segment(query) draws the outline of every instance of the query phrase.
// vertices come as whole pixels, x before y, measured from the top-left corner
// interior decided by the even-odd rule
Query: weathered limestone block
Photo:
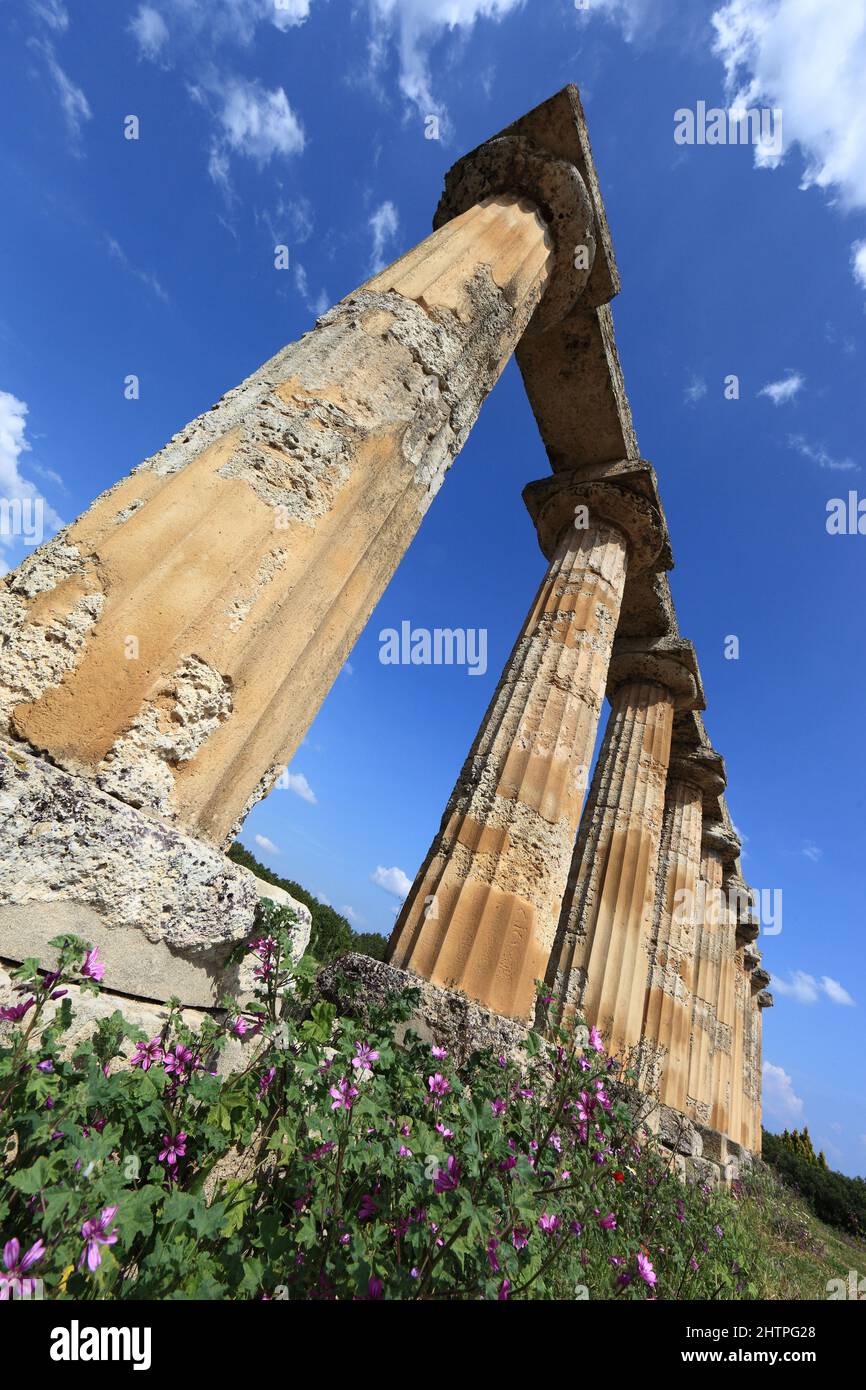
[[[665,529],[653,501],[654,476],[645,466],[613,469],[608,480],[558,477],[529,485],[524,494],[550,565],[450,799],[439,832],[401,912],[389,948],[389,960],[438,984],[462,990],[508,1017],[531,1019],[537,979],[542,978],[551,948],[572,845],[583,800],[627,566],[645,568],[657,560]]]
[[[132,808],[94,787],[91,783],[31,756],[19,745],[0,745],[0,957],[17,961],[35,955],[47,962],[47,942],[66,931],[99,944],[113,988],[140,998],[164,1000],[175,994],[189,1006],[212,1007],[234,980],[223,968],[234,945],[250,936],[259,898],[279,893],[205,843]],[[299,914],[298,945],[309,938],[310,912],[286,894],[287,903]]]
[[[726,869],[735,864],[741,844],[729,824],[719,818],[718,808],[713,819],[704,818],[702,836],[702,859],[695,938],[693,999],[687,1073],[687,1111],[705,1126],[725,1130],[718,1122],[719,1115],[730,1103],[730,1059],[718,1043],[732,1025],[732,1015],[726,989],[735,951],[735,924],[730,917],[723,889]]]
[[[543,212],[521,195],[521,164],[514,163],[514,190],[476,203],[323,316],[312,333],[285,349],[96,502],[77,522],[35,553],[0,585],[0,728],[113,795],[223,845],[289,760],[394,570],[545,290],[555,279],[563,308],[590,273],[557,264],[551,218],[591,241],[592,210],[578,172],[539,155],[534,161],[564,202]]]
[[[674,707],[691,708],[703,703],[693,646],[676,637],[645,642],[618,639],[611,663],[608,686],[611,711],[573,856],[555,941],[545,979],[565,1019],[578,1013],[603,1031],[611,1051],[624,1056],[640,1044],[643,1019],[667,771]]]
[[[659,1080],[659,1096],[663,1103],[683,1112],[687,1095],[697,903],[701,864],[701,838],[705,800],[721,794],[725,781],[723,760],[709,746],[687,747],[675,744],[668,772],[653,928],[650,944],[650,967],[644,1011],[642,1050],[649,1041],[664,1049],[665,1058]]]

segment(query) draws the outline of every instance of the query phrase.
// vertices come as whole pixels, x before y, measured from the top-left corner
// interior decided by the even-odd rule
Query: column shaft
[[[221,844],[230,837],[252,804],[266,793],[297,746],[393,572],[542,295],[550,271],[552,242],[536,206],[503,194],[473,206],[324,315],[312,332],[285,349],[98,500],[77,522],[38,550],[0,585],[0,724],[65,769],[93,780],[102,790]]]
[[[532,1015],[535,979],[543,977],[583,798],[625,580],[627,549],[625,534],[611,525],[595,522],[582,532],[569,527],[559,543],[447,807],[442,824],[395,927],[388,959],[440,984],[459,988],[501,1014],[527,1019]]]
[[[611,711],[572,862],[555,944],[548,969],[548,982],[565,1019],[579,1011],[603,1030],[612,1051],[620,1052],[639,1043],[648,969],[648,954],[674,704],[671,690],[649,680],[626,680],[611,696]]]

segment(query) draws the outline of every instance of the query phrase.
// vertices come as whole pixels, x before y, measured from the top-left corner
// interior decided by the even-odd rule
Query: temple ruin
[[[685,1116],[688,1154],[731,1172],[742,1155],[760,1150],[761,1011],[773,1002],[755,943],[758,929],[725,796],[725,764],[708,740],[698,656],[679,630],[666,574],[674,563],[655,469],[641,458],[618,360],[609,305],[621,286],[578,93],[571,85],[457,162],[447,176],[432,235],[328,311],[299,342],[289,345],[31,555],[0,583],[0,960],[37,955],[63,930],[99,941],[113,988],[131,999],[215,1007],[229,950],[249,932],[259,895],[258,881],[223,854],[252,806],[269,791],[304,736],[509,358],[515,353],[552,469],[523,492],[548,567],[394,931],[386,971],[479,1006],[491,1018],[537,1027],[537,980],[562,1014],[597,1025],[614,1053],[635,1055],[668,1120]],[[610,708],[593,776],[589,777],[605,696]]]

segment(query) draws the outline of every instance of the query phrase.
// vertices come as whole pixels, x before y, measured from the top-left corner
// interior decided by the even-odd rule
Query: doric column
[[[760,964],[761,954],[753,947],[746,947],[745,962],[748,973],[748,993],[746,999],[742,1082],[743,1098],[743,1112],[740,1143],[752,1153],[761,1151],[762,1024],[762,1009],[773,1001],[767,990],[771,977]]]
[[[702,835],[702,862],[698,898],[693,975],[693,995],[686,1110],[691,1117],[709,1128],[714,1128],[712,1121],[714,1096],[717,1090],[719,1021],[718,1003],[723,972],[722,961],[729,948],[733,952],[735,924],[729,917],[724,888],[726,870],[736,862],[741,843],[731,828],[722,818],[705,819]]]
[[[742,1104],[743,1019],[738,1012],[737,975],[743,968],[743,944],[757,936],[758,926],[752,911],[751,891],[743,879],[738,860],[726,865],[723,882],[724,928],[720,943],[718,980],[715,1004],[716,1030],[716,1051],[712,1078],[710,1125],[714,1130],[737,1140]]]
[[[517,135],[489,142],[464,160],[440,208],[434,234],[330,310],[302,340],[284,349],[95,503],[79,520],[38,550],[0,584],[0,730],[18,742],[14,760],[0,753],[0,952],[12,956],[26,937],[32,955],[59,927],[109,939],[108,960],[134,988],[152,983],[155,942],[170,943],[167,976],[191,951],[201,981],[184,1002],[209,994],[226,944],[248,929],[253,890],[219,853],[252,805],[269,790],[296,748],[409,543],[489,392],[528,325],[541,333],[574,305],[588,281],[595,252],[594,216],[584,181],[573,164]]]
[[[723,759],[708,746],[687,746],[674,744],[668,774],[653,926],[650,947],[650,966],[644,1010],[643,1042],[648,1058],[657,1058],[656,1080],[660,1102],[677,1110],[685,1111],[688,1083],[688,1065],[694,979],[693,975],[704,804],[718,798],[725,784]]]
[[[753,1058],[754,1076],[752,1113],[753,1137],[751,1152],[759,1156],[762,1151],[762,1047],[763,1011],[773,1006],[774,997],[767,987],[770,983],[770,974],[760,968],[755,974],[754,983],[758,984],[758,991],[753,998],[757,1007],[755,1025],[755,1042]]]
[[[573,857],[546,979],[556,1007],[566,1020],[577,1012],[604,1032],[611,1050],[620,1053],[639,1044],[644,1009],[659,850],[674,708],[692,708],[702,703],[695,653],[690,643],[671,637],[651,640],[619,639],[614,649],[608,685],[611,710]]]
[[[627,569],[631,572],[654,564],[663,544],[664,527],[654,501],[655,483],[651,468],[639,465],[614,465],[592,481],[561,474],[530,485],[524,494],[550,564],[446,809],[439,831],[401,912],[391,940],[388,960],[443,986],[455,987],[501,1014],[528,1020],[532,1015],[536,982],[545,972],[587,779]]]

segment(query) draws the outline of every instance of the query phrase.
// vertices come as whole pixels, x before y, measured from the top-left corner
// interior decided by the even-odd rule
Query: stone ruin
[[[388,964],[355,957],[344,968],[370,990],[420,981],[427,1021],[454,1020],[500,1039],[536,1024],[536,980],[562,1013],[598,1025],[613,1053],[638,1057],[642,1084],[658,1098],[660,1136],[676,1149],[727,1172],[760,1146],[761,1010],[773,1003],[754,943],[758,930],[725,797],[725,767],[703,727],[704,696],[695,648],[680,633],[667,578],[673,559],[655,469],[641,458],[619,364],[609,304],[621,286],[578,91],[571,85],[463,158],[448,172],[432,235],[328,311],[300,341],[283,349],[0,582],[0,961],[19,962],[65,930],[97,941],[131,1020],[177,995],[188,1009],[212,1009],[226,985],[225,958],[249,932],[264,885],[224,855],[250,808],[269,791],[299,744],[393,573],[511,353],[515,354],[553,471],[523,490],[548,567],[390,940]],[[611,707],[593,777],[587,785],[604,697]]]

